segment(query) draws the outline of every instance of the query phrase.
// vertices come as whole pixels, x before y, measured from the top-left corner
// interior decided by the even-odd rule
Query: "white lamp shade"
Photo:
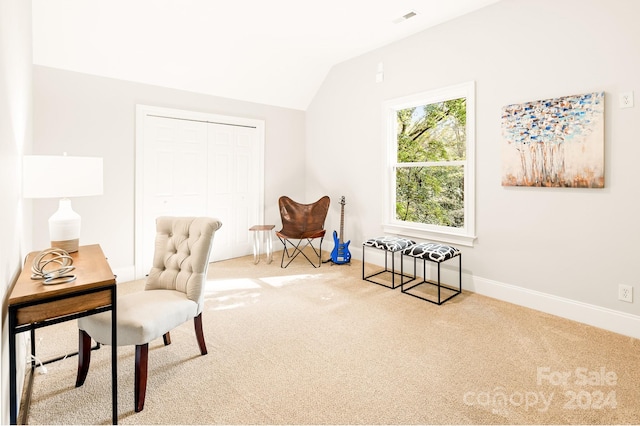
[[[94,157],[50,156],[23,156],[23,198],[62,198],[97,195],[101,195],[103,191],[103,158]]]
[[[81,225],[81,217],[72,209],[69,197],[74,197],[98,195],[103,194],[103,158],[91,157],[47,156],[23,156],[23,198],[61,198],[58,211],[49,218],[49,227],[51,247],[60,248],[70,252],[78,251]]]

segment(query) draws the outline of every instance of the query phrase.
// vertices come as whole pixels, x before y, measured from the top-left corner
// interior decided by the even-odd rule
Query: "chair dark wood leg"
[[[168,332],[163,335],[163,337],[164,345],[166,346],[171,344],[171,341],[170,332]]]
[[[202,325],[202,312],[198,316],[194,317],[194,323],[195,331],[199,347],[202,355],[206,355],[208,353],[205,342]]]
[[[148,344],[141,345],[136,345],[135,360],[135,385],[134,396],[135,412],[139,412],[143,410],[144,406],[146,391],[148,368]]]
[[[91,338],[88,333],[83,330],[79,330],[79,338],[78,361],[78,367],[76,383],[75,387],[79,387],[84,384],[88,371],[90,363],[91,357]]]

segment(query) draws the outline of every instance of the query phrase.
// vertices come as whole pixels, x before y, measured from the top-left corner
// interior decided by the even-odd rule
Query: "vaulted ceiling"
[[[326,0],[320,1],[298,0],[32,0],[34,64],[242,100],[305,110],[313,98],[332,66],[430,27],[494,3],[501,0]],[[402,16],[416,13],[407,20]]]

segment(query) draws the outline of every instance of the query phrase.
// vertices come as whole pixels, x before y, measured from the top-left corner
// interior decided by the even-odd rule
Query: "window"
[[[384,232],[417,238],[471,246],[475,238],[474,207],[474,82],[457,85],[384,102],[385,140],[387,151],[385,173],[386,178]]]

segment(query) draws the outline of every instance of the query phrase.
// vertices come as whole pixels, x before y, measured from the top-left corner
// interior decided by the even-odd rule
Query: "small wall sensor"
[[[379,62],[377,66],[376,79],[376,83],[380,83],[383,82],[384,78],[384,67],[382,62]]]

